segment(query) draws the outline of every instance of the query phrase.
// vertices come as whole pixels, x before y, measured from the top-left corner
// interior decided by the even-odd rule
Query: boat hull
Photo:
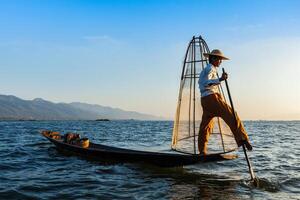
[[[178,153],[176,152],[172,153],[154,152],[134,150],[114,147],[99,144],[91,143],[88,148],[83,148],[77,145],[66,143],[61,140],[54,139],[45,133],[42,133],[42,135],[55,145],[57,149],[62,152],[83,157],[87,159],[108,162],[114,162],[121,163],[134,162],[145,163],[163,167],[174,167],[178,166],[189,165],[199,163],[220,161],[229,160],[233,159],[237,157],[236,155],[219,153],[221,154],[211,154],[204,156],[195,155],[189,154]]]

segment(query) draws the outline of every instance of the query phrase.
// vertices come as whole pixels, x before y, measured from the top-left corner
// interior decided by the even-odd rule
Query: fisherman
[[[201,71],[198,83],[201,94],[201,103],[203,110],[202,120],[200,126],[198,140],[198,145],[199,153],[205,155],[206,153],[208,140],[211,133],[214,125],[213,120],[214,117],[221,117],[227,124],[230,128],[235,138],[236,142],[239,147],[244,144],[249,151],[253,150],[251,145],[247,134],[242,123],[236,114],[236,120],[233,114],[232,109],[222,98],[219,92],[218,87],[220,83],[228,78],[227,73],[223,73],[219,79],[217,72],[217,68],[219,67],[223,60],[229,60],[229,58],[225,57],[221,51],[216,49],[209,53],[203,53],[203,55],[209,59],[209,64]]]

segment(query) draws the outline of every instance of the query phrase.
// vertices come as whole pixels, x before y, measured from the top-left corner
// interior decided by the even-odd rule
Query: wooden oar
[[[247,152],[245,146],[245,144],[242,145],[245,157],[248,165],[249,171],[251,178],[251,179],[256,187],[257,185],[258,187],[258,180],[255,176],[254,171],[253,171],[251,163],[248,157]],[[235,118],[236,126],[237,124],[237,119],[233,104],[229,88],[228,83],[226,78],[225,81],[226,86],[229,99],[233,114],[234,120]],[[224,74],[225,72],[224,68],[223,67],[222,70]]]

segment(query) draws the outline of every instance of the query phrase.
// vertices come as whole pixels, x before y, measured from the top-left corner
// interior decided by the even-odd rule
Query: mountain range
[[[118,108],[114,108],[106,106],[76,102],[70,103],[55,103],[39,98],[31,100],[25,100],[12,95],[0,95],[0,119],[5,120],[94,120],[99,119],[122,120],[130,119],[139,120],[163,120],[164,118],[132,111],[126,111]]]

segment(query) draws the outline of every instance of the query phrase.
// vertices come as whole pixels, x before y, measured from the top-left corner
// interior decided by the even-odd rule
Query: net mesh
[[[203,55],[203,53],[209,53],[209,49],[205,41],[200,37],[193,37],[189,44],[185,55],[182,72],[177,107],[172,138],[172,149],[175,150],[187,153],[198,154],[198,135],[203,111],[201,104],[201,95],[198,86],[198,81],[200,73],[204,67],[208,64],[208,60]],[[237,147],[232,133],[226,123],[221,118],[215,117],[213,120],[214,125],[210,135],[207,152],[210,153],[220,153],[230,151]],[[223,91],[220,84],[219,90],[225,101],[225,100]]]

